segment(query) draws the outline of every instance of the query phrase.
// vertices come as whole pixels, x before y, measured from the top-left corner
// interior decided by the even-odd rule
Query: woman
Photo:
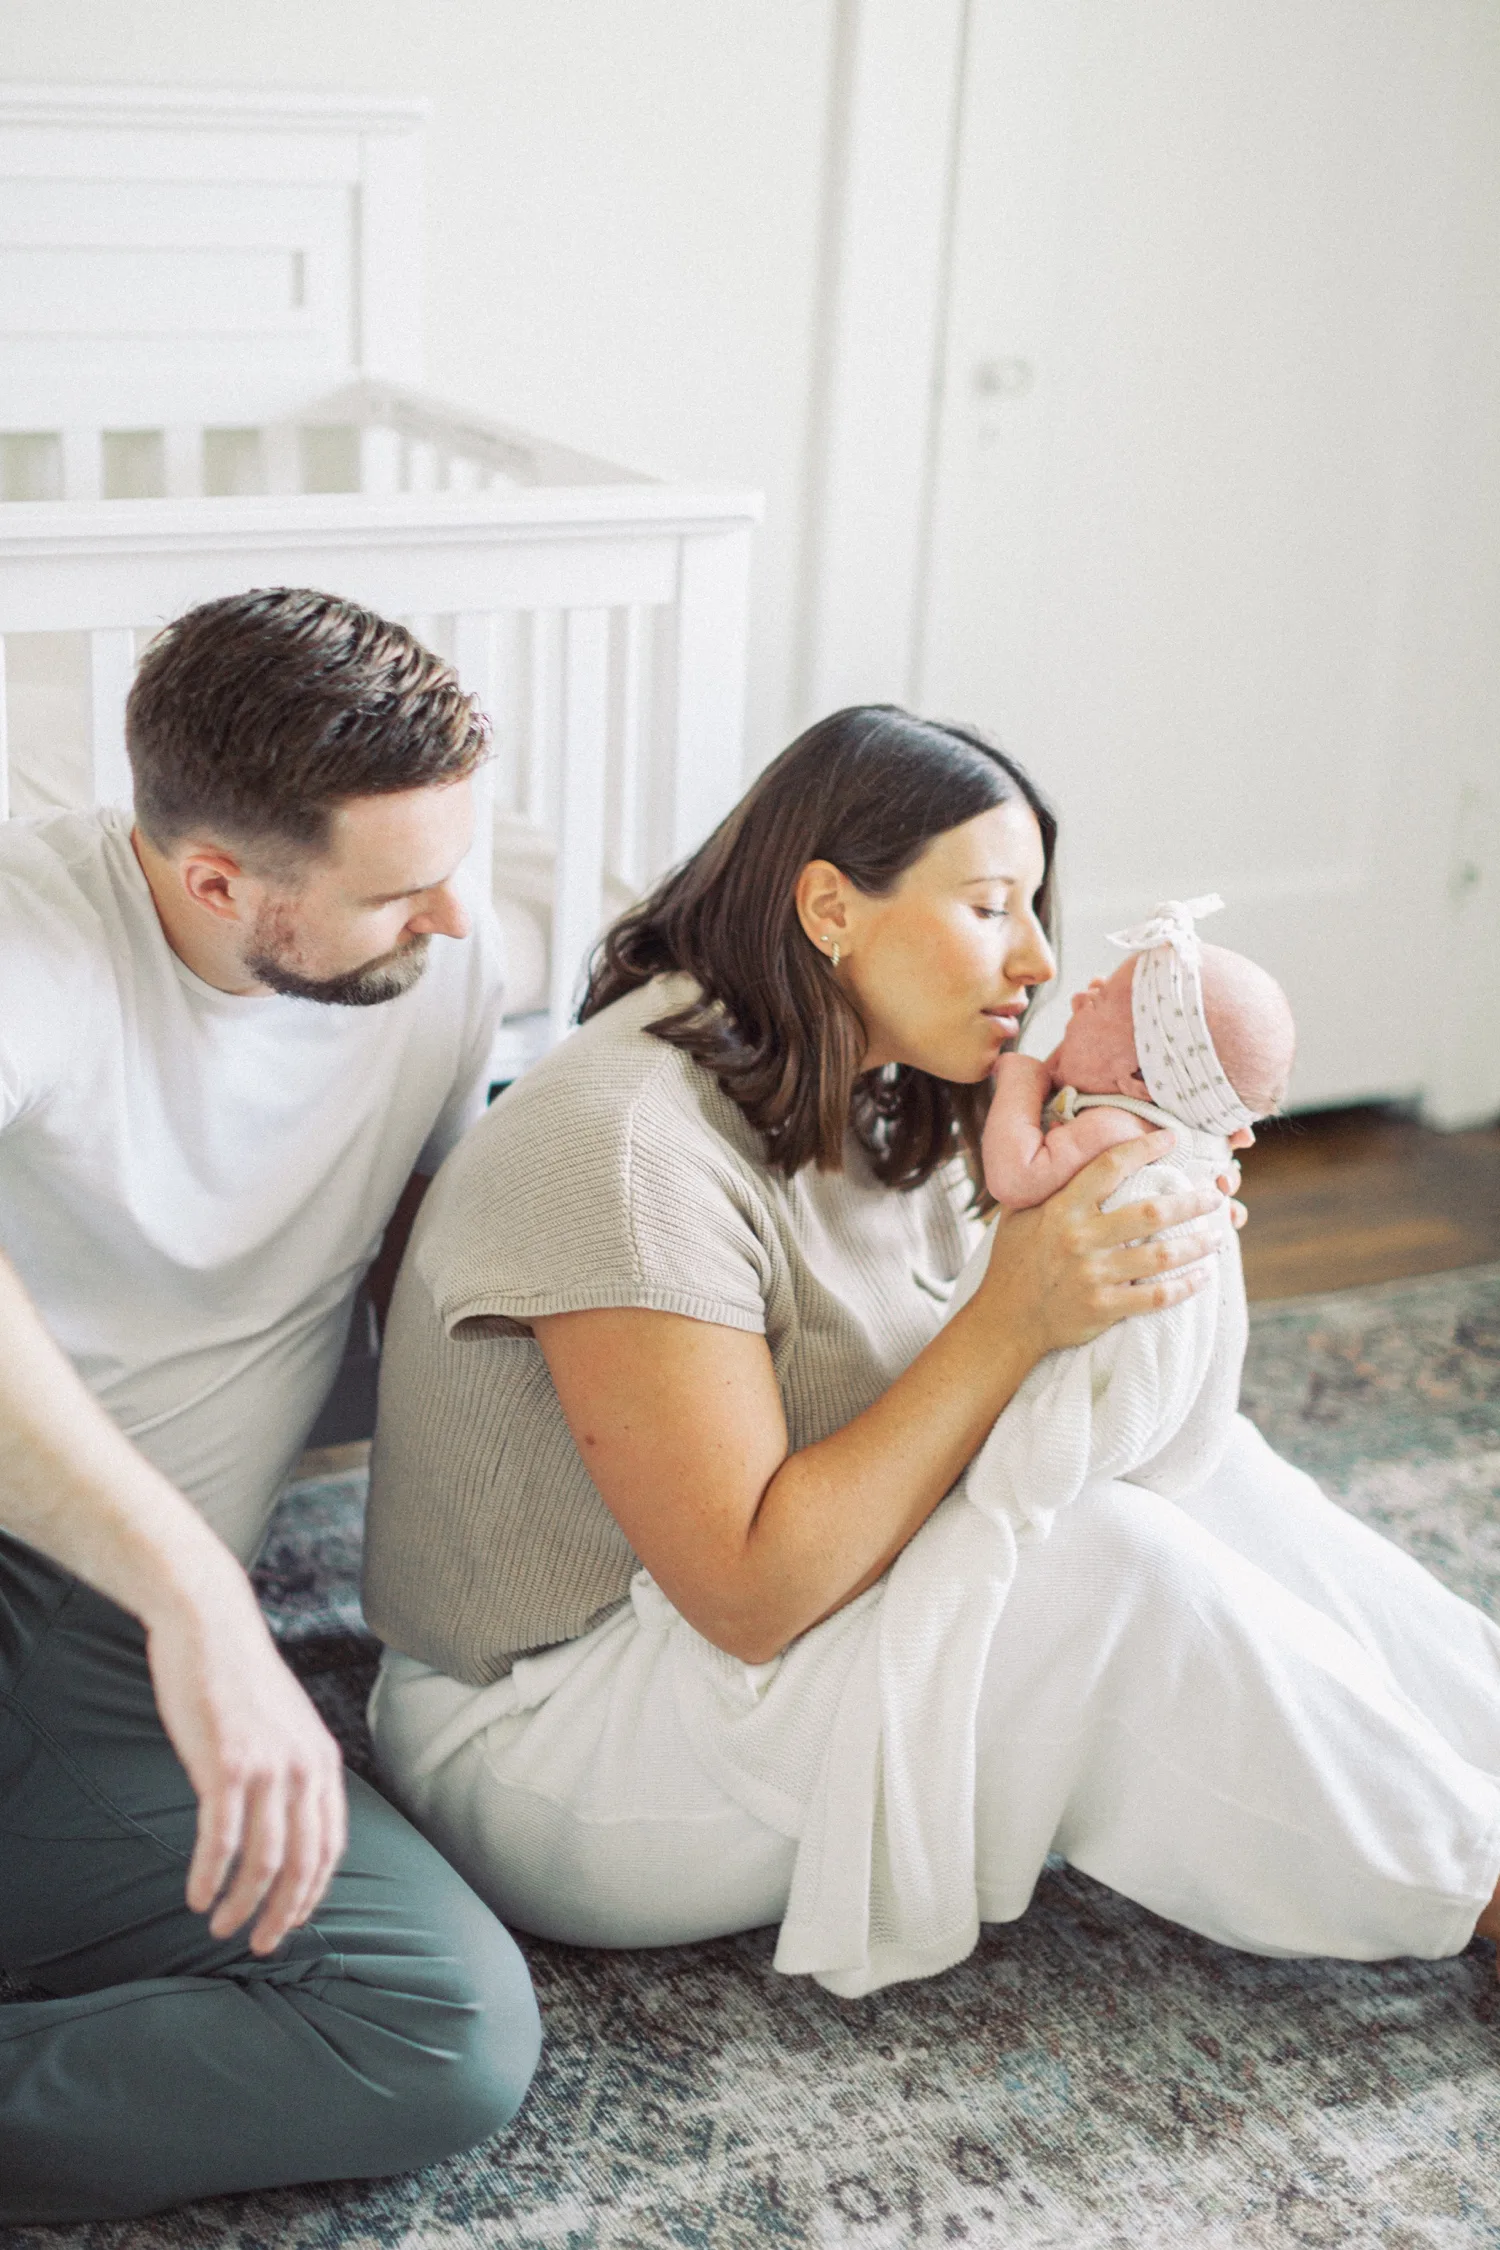
[[[886,1677],[877,1659],[891,1565],[941,1534],[933,1518],[1027,1372],[1051,1351],[1177,1303],[1200,1286],[1223,1223],[1222,1196],[1173,1195],[1107,1213],[1100,1205],[1170,1138],[1135,1140],[1100,1156],[1061,1194],[1000,1226],[981,1287],[946,1323],[946,1299],[974,1238],[975,1153],[994,1063],[1053,970],[1050,898],[1055,824],[1034,786],[999,752],[965,732],[884,708],[843,711],[810,730],[771,766],[705,847],[616,925],[599,953],[583,1008],[583,1027],[497,1105],[452,1156],[428,1197],[398,1284],[387,1342],[370,1514],[366,1609],[390,1647],[371,1709],[383,1770],[402,1803],[506,1920],[555,1939],[608,1945],[678,1942],[782,1922],[778,1964],[854,1992],[944,1963],[970,1943],[976,1921],[1020,1915],[1052,1849],[1165,1916],[1234,1946],[1363,1958],[1460,1950],[1477,1926],[1489,1930],[1500,1846],[1500,1632],[1333,1505],[1244,1425],[1209,1485],[1185,1504],[1131,1486],[1096,1484],[1059,1521],[1045,1543],[1024,1550],[983,1673],[968,1740],[935,1740],[918,1787],[950,1787],[955,1761],[969,1761],[975,1791],[970,1937],[883,1954],[878,1926],[850,1953],[831,1906],[853,1884],[877,1902],[895,1843],[846,1813],[850,1729]]]

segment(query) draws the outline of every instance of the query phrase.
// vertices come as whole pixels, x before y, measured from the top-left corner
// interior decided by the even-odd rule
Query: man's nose
[[[471,919],[456,892],[448,885],[443,885],[429,895],[419,912],[413,916],[408,926],[413,932],[437,934],[457,939],[467,938],[471,928]]]

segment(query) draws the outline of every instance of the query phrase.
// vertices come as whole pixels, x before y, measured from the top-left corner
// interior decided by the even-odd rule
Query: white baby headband
[[[1214,893],[1189,900],[1160,902],[1146,922],[1111,936],[1109,942],[1137,955],[1132,984],[1132,1014],[1138,1065],[1154,1105],[1200,1129],[1227,1136],[1253,1122],[1254,1115],[1241,1100],[1226,1075],[1213,1044],[1204,1007],[1201,976],[1201,944],[1194,922],[1222,909],[1224,901]]]

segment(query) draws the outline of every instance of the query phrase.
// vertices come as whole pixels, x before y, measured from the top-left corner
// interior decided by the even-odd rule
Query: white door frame
[[[937,406],[940,400],[955,166],[969,0],[837,0],[826,220],[810,432],[796,717],[802,722],[851,701],[911,701],[916,691]]]
[[[815,362],[796,692],[799,722],[853,700],[920,700],[931,506],[941,401],[965,56],[975,0],[838,0],[820,337]],[[1433,591],[1448,613],[1410,621],[1415,638],[1398,664],[1410,697],[1457,657],[1465,675],[1465,742],[1454,745],[1453,769],[1434,776],[1434,816],[1452,836],[1447,919],[1426,933],[1406,1001],[1431,1008],[1432,1044],[1420,1100],[1428,1120],[1449,1129],[1490,1121],[1500,1109],[1500,675],[1473,599],[1466,601],[1451,560],[1446,583]],[[1420,506],[1432,531],[1457,503],[1473,528],[1489,514],[1486,579],[1500,579],[1500,544],[1492,532],[1500,501],[1500,443],[1481,461],[1455,464],[1440,434]],[[1464,127],[1483,137],[1486,94],[1500,87],[1500,70],[1485,50],[1481,14],[1459,8],[1455,37],[1469,46]],[[1454,212],[1455,258],[1467,237]]]

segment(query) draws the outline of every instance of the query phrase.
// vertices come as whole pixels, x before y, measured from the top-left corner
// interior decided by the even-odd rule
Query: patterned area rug
[[[526,1941],[547,2028],[545,2061],[512,2132],[461,2160],[397,2181],[228,2198],[145,2223],[0,2231],[6,2250],[458,2250],[484,2244],[515,2250],[844,2250],[964,2243],[1016,2250],[1291,2250],[1297,2245],[1422,2250],[1500,2243],[1500,1994],[1488,1945],[1441,1963],[1266,1962],[1196,1939],[1058,1866],[1021,1922],[987,1931],[972,1959],[943,1977],[849,2004],[771,1970],[772,1932],[667,1952],[608,1955]],[[1255,1309],[1245,1404],[1275,1443],[1458,1590],[1500,1616],[1500,1266]],[[346,1476],[296,1488],[285,1499],[260,1578],[280,1635],[358,1767],[368,1767],[360,1712],[373,1661],[354,1597],[361,1480]]]

